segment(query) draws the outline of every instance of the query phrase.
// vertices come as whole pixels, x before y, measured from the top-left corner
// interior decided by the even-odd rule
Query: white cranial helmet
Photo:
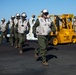
[[[48,10],[44,9],[43,12],[44,13],[48,12]]]
[[[5,19],[3,18],[0,20],[5,21]]]
[[[16,17],[20,16],[19,12],[18,14],[17,12]]]
[[[21,16],[26,18],[27,16],[25,12],[24,11],[21,15]]]
[[[43,9],[41,12],[43,13],[41,14],[48,15],[49,13],[47,9]]]
[[[11,17],[12,19],[16,17],[14,16],[13,14]]]

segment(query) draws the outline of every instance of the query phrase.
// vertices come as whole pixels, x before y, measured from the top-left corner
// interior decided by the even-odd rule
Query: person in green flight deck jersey
[[[49,34],[52,30],[52,28],[50,27],[54,26],[54,24],[51,20],[51,19],[47,17],[49,14],[48,10],[47,9],[43,9],[41,12],[41,16],[36,20],[36,22],[33,27],[33,31],[34,37],[38,37],[38,41],[39,47],[38,49],[35,49],[35,58],[38,59],[39,55],[40,54],[41,54],[42,60],[42,64],[46,66],[48,66],[49,65],[46,59],[47,48],[48,44],[48,38]],[[54,28],[53,30],[55,30]]]

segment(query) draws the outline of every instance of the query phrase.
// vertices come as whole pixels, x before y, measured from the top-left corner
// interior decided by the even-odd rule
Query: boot
[[[15,46],[15,48],[20,48],[17,46]]]
[[[39,57],[37,53],[35,53],[35,55],[36,61],[38,58]]]
[[[44,61],[46,62],[42,62],[43,65],[48,66],[49,66],[48,62]]]
[[[23,50],[20,50],[20,54],[23,54]]]
[[[15,45],[13,44],[12,42],[11,46]]]

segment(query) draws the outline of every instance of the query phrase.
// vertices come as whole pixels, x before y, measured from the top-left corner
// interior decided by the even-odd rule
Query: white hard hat
[[[20,16],[19,12],[18,14],[17,12],[16,17]]]
[[[44,9],[43,12],[44,13],[48,12],[48,10]]]
[[[0,20],[4,21],[6,19],[3,18]]]
[[[32,17],[35,18],[35,15],[33,13]]]
[[[15,18],[14,14],[13,16],[12,14],[11,18]]]
[[[42,12],[42,14],[48,15],[49,13],[47,9],[44,9],[40,12]]]
[[[21,16],[26,18],[27,16],[25,12],[24,11],[21,15]]]

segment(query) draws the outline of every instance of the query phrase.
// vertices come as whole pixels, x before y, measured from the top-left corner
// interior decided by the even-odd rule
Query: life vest
[[[39,20],[39,24],[40,24],[36,29],[36,34],[39,35],[48,35],[48,34],[51,30],[50,25],[51,27],[51,21],[52,23],[51,19],[49,19],[43,20],[45,19],[41,17],[37,20]]]
[[[10,20],[9,28],[10,30],[13,25],[13,23],[11,19]],[[15,25],[15,21],[14,19],[14,23]]]
[[[23,33],[27,30],[25,29],[28,29],[27,22],[28,24],[28,20],[26,20],[23,22],[22,23],[22,19],[20,19],[18,25],[18,33]]]
[[[2,32],[4,32],[6,29],[6,22],[2,23],[2,21],[0,27]]]

